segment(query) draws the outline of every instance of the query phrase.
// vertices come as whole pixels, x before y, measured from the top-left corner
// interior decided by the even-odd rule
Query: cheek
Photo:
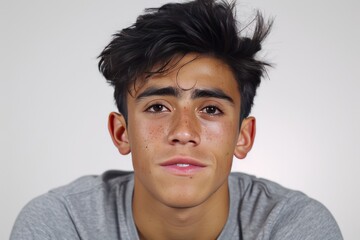
[[[206,124],[203,125],[203,140],[207,141],[207,142],[222,146],[228,146],[228,148],[232,149],[235,144],[236,144],[238,129],[233,122],[227,121],[225,122],[210,122]]]
[[[215,163],[217,166],[217,171],[219,175],[226,173],[231,169],[234,151],[237,142],[238,130],[237,126],[234,122],[228,121],[222,122],[212,123],[203,128],[204,134],[203,140],[208,149],[213,149],[212,152],[214,159],[216,159]]]
[[[153,163],[156,151],[156,145],[157,139],[160,139],[159,132],[163,131],[160,126],[153,124],[148,124],[143,121],[138,122],[134,121],[132,127],[131,125],[131,130],[129,138],[131,146],[132,159],[134,170],[141,174],[138,176],[146,176],[151,175],[151,163]]]
[[[141,154],[145,152],[148,153],[156,150],[156,145],[164,139],[165,129],[164,125],[158,122],[141,120],[143,121],[134,121],[133,123],[132,130],[130,136],[130,141],[131,143],[133,156],[137,156],[137,154]],[[143,158],[147,156],[139,156]]]

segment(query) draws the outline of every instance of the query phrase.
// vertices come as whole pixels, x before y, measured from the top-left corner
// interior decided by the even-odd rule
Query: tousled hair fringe
[[[126,96],[131,85],[141,76],[149,77],[153,74],[166,72],[170,68],[169,63],[177,56],[193,52],[205,55],[209,55],[224,61],[232,70],[237,81],[241,98],[241,114],[240,119],[246,118],[250,113],[256,93],[258,87],[269,63],[256,59],[255,55],[261,50],[261,44],[269,33],[272,25],[272,21],[265,22],[261,13],[257,12],[255,18],[249,25],[255,26],[252,34],[248,36],[244,32],[242,26],[235,18],[235,2],[229,3],[225,1],[207,0],[197,0],[184,3],[172,3],[166,4],[159,8],[152,8],[146,9],[144,14],[139,16],[133,25],[113,35],[113,38],[101,53],[98,66],[101,73],[114,88],[114,96],[119,112],[127,118],[127,107]],[[154,70],[155,65],[160,67]]]

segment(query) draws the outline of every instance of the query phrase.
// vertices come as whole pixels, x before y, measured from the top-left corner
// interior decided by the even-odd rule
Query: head
[[[255,27],[252,36],[243,36],[243,31],[249,23],[242,25],[235,19],[234,3],[230,4],[224,1],[206,0],[196,0],[185,3],[171,3],[158,8],[147,9],[144,15],[139,16],[135,24],[118,32],[100,55],[99,69],[110,84],[115,87],[114,96],[119,111],[127,120],[127,103],[126,96],[130,88],[138,81],[145,81],[154,74],[164,73],[173,67],[173,59],[193,52],[214,57],[221,60],[229,66],[233,73],[238,84],[241,100],[240,122],[250,114],[257,88],[265,71],[265,67],[270,64],[263,61],[255,59],[255,54],[261,50],[261,44],[269,32],[271,26],[271,22],[266,25],[259,11],[252,23]]]
[[[196,206],[212,198],[214,203],[224,201],[223,197],[227,195],[227,178],[230,173],[233,155],[243,159],[251,149],[255,133],[255,118],[248,117],[256,91],[267,64],[254,58],[256,54],[261,48],[261,43],[269,31],[270,25],[266,25],[258,12],[254,21],[255,27],[252,36],[244,36],[234,16],[234,5],[214,0],[197,0],[192,2],[167,4],[157,9],[148,9],[145,14],[139,17],[134,25],[115,34],[113,39],[100,55],[99,69],[115,90],[114,95],[120,114],[111,113],[109,119],[109,129],[114,143],[121,154],[127,154],[131,152],[135,175],[134,202],[138,199],[157,202],[177,208]]]

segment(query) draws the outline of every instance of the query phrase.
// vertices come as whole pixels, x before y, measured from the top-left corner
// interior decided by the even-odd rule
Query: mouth
[[[186,176],[193,175],[198,172],[204,170],[205,167],[206,169],[206,165],[197,160],[191,159],[189,158],[177,157],[164,162],[164,163],[160,164],[160,166],[170,173],[173,174],[181,176]]]

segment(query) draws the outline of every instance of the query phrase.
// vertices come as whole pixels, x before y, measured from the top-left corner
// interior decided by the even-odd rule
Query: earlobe
[[[108,129],[111,136],[113,142],[121,154],[125,155],[130,153],[131,151],[126,124],[126,123],[125,119],[123,115],[118,113],[113,112],[109,114],[108,123]]]
[[[253,117],[249,117],[245,119],[244,119],[241,125],[241,127],[237,143],[235,148],[234,155],[239,159],[244,159],[249,151],[250,151],[253,145],[255,137],[256,129],[256,119]]]

